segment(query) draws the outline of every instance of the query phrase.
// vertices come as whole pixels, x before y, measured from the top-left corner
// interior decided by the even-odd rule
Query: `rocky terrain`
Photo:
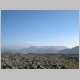
[[[15,53],[15,54],[7,52],[6,53],[2,53],[1,56],[1,69],[79,69],[79,54],[46,54],[48,53],[44,54],[37,54],[33,53],[25,54]]]

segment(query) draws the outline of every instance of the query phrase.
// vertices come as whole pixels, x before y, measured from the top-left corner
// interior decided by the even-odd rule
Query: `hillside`
[[[79,46],[77,46],[70,49],[66,49],[60,50],[56,53],[63,54],[79,54]]]
[[[7,52],[9,53],[5,53],[1,54],[1,69],[79,69],[79,54],[53,54],[55,53],[51,54],[22,54],[16,53],[18,54],[14,54]]]

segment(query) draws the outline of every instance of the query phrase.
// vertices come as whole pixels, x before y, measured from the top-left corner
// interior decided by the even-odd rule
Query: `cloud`
[[[28,44],[37,44],[37,42],[25,42]]]
[[[40,44],[38,42],[34,42],[28,41],[26,42],[25,42],[27,46],[38,46]]]

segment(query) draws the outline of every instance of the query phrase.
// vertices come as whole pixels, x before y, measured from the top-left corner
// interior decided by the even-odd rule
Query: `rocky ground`
[[[31,54],[33,53],[26,54],[22,54],[18,53],[14,54],[10,53],[2,53],[1,56],[1,69],[79,69],[79,54]]]

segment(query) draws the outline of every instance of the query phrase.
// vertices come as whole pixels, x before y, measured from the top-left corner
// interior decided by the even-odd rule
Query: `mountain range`
[[[79,46],[77,46],[70,49],[66,49],[60,50],[56,53],[63,54],[69,54],[67,53],[72,54],[79,54]]]
[[[72,48],[68,48],[64,46],[30,46],[29,48],[15,49],[2,48],[1,51],[1,53],[7,52],[16,53],[20,53],[24,54],[31,53],[38,53],[36,54],[41,53],[54,53],[58,54],[56,53],[61,54],[79,54],[79,46],[76,46]]]

